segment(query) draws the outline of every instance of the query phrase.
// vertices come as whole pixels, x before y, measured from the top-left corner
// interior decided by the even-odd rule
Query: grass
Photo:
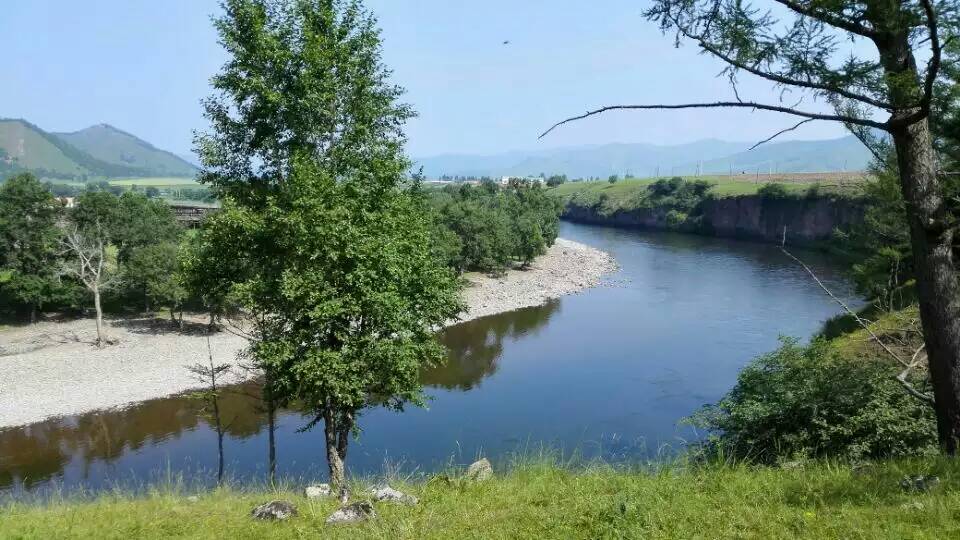
[[[834,178],[825,174],[822,179],[816,175],[788,175],[782,178],[775,176],[769,178],[765,176],[758,182],[747,176],[715,176],[683,177],[687,180],[704,180],[716,184],[709,192],[718,197],[731,197],[756,194],[761,187],[768,183],[777,182],[783,184],[789,193],[802,195],[816,185],[821,194],[854,194],[859,192],[859,181],[847,176]],[[647,194],[647,188],[657,179],[649,178],[638,179],[632,178],[620,180],[612,184],[605,180],[585,182],[568,182],[550,189],[549,193],[559,198],[565,203],[573,201],[585,206],[591,206],[601,203],[607,209],[633,209]]]
[[[323,521],[338,506],[333,500],[307,501],[292,485],[278,489],[227,487],[199,493],[197,502],[187,498],[195,493],[176,482],[139,496],[117,492],[91,500],[53,499],[37,503],[12,503],[0,508],[0,537],[12,538],[444,538],[959,538],[960,530],[960,463],[946,458],[870,464],[860,470],[838,463],[813,463],[789,469],[715,465],[696,470],[673,465],[654,470],[625,470],[602,465],[575,471],[549,462],[523,464],[485,483],[469,483],[440,476],[394,485],[421,498],[417,507],[377,503],[378,519],[362,525],[326,526]],[[297,504],[300,515],[284,523],[258,523],[248,516],[254,506],[281,497]],[[902,476],[916,474],[936,474],[942,481],[931,493],[906,493],[898,486]]]

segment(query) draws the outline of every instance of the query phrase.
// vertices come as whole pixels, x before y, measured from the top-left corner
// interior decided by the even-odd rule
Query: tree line
[[[444,262],[458,271],[502,272],[517,262],[524,268],[554,244],[559,228],[560,202],[548,196],[538,182],[514,181],[502,188],[490,180],[478,185],[447,186],[432,193],[429,201],[434,213],[432,237],[435,250]]]

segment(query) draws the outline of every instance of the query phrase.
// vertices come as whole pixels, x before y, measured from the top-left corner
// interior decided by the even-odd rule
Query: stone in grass
[[[932,490],[939,486],[940,480],[936,475],[917,475],[915,476],[905,476],[900,482],[901,489],[911,492],[927,492]]]
[[[402,492],[392,488],[387,485],[374,488],[370,491],[374,500],[378,502],[394,502],[412,506],[418,504],[418,499],[414,496]]]
[[[251,514],[253,518],[261,520],[284,520],[297,515],[297,508],[291,503],[286,501],[276,500],[256,507],[252,510]]]
[[[314,485],[306,487],[304,491],[305,497],[309,499],[313,499],[331,497],[333,494],[331,486],[325,483],[324,484]]]
[[[493,468],[488,459],[484,458],[475,462],[468,467],[465,477],[469,480],[474,481],[485,481],[491,479],[494,474]]]
[[[339,524],[360,523],[371,519],[375,519],[377,515],[371,503],[367,501],[360,501],[340,508],[328,517],[326,521],[327,524]]]

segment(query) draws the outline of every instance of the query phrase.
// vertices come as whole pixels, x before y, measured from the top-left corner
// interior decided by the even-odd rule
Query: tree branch
[[[806,123],[814,121],[812,118],[808,118],[799,122],[791,127],[784,129],[765,139],[755,144],[746,151],[752,150],[766,143],[787,132],[795,130]]]
[[[871,39],[879,35],[876,31],[844,18],[835,16],[816,9],[812,6],[807,6],[795,0],[774,0],[778,3],[788,8],[797,13],[814,19],[835,27],[840,28],[854,34]]]
[[[805,112],[782,106],[778,106],[753,102],[713,102],[709,103],[677,104],[673,105],[660,104],[644,105],[619,105],[607,106],[576,116],[558,122],[542,133],[538,138],[539,140],[562,125],[614,110],[666,110],[700,108],[728,108],[737,107],[771,111],[817,120],[823,120],[843,122],[885,130],[889,129],[886,123],[846,116]]]
[[[928,394],[921,392],[911,385],[906,379],[907,374],[917,363],[917,358],[922,348],[915,352],[910,362],[905,361],[877,336],[861,317],[830,291],[809,267],[798,258],[792,254],[782,245],[780,251],[799,264],[813,279],[819,286],[823,290],[853,318],[887,354],[899,363],[905,368],[895,379],[913,396],[931,405],[934,405],[934,398]]]
[[[933,88],[940,69],[942,53],[942,49],[939,37],[938,22],[935,10],[930,0],[922,0],[921,3],[925,12],[931,47],[931,57],[929,61],[924,86],[924,93],[921,100],[921,109],[925,112],[929,112],[933,97]]]
[[[843,97],[854,100],[887,110],[894,110],[893,105],[870,97],[846,90],[842,88],[814,82],[791,78],[781,75],[761,70],[735,59],[724,53],[712,44],[707,42],[703,36],[692,34],[682,27],[676,18],[668,13],[664,15],[671,20],[678,31],[684,36],[697,42],[700,47],[730,65],[748,72],[759,77],[784,85],[824,91],[834,93]]]

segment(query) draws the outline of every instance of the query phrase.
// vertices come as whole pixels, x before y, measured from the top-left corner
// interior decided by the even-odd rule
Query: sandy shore
[[[47,322],[4,330],[0,334],[0,428],[34,423],[50,417],[79,414],[95,410],[111,408],[191,390],[202,386],[186,366],[207,362],[207,343],[201,319],[187,325],[184,332],[175,332],[168,321],[152,319],[120,319],[109,322],[108,334],[119,339],[118,344],[99,349],[92,346],[95,334],[91,320],[80,320],[63,323]],[[541,304],[549,299],[573,293],[599,284],[602,275],[615,269],[615,263],[610,255],[585,245],[559,238],[554,246],[525,271],[514,270],[498,278],[475,274],[467,276],[471,285],[463,292],[469,308],[462,321]],[[254,375],[237,356],[246,346],[246,340],[227,332],[220,332],[210,337],[215,363],[232,365],[229,382],[239,382]]]

